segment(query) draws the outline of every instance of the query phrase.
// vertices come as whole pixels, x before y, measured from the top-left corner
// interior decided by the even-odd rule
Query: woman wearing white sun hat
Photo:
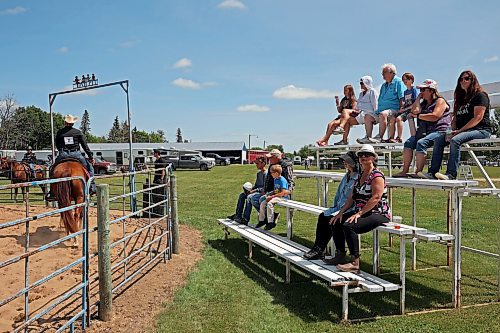
[[[373,147],[369,144],[364,144],[357,153],[362,171],[361,176],[355,183],[351,194],[344,205],[336,216],[332,221],[332,229],[336,229],[339,231],[333,233],[333,237],[338,237],[334,244],[342,244],[344,240],[348,245],[351,257],[349,262],[345,264],[340,264],[336,267],[343,271],[352,271],[357,272],[360,268],[360,254],[358,234],[366,233],[390,221],[391,215],[391,211],[387,199],[387,188],[384,174],[376,168],[376,163],[377,155]],[[355,209],[351,211],[347,211],[354,204]],[[345,252],[345,248],[337,250]],[[341,228],[343,232],[339,232]]]

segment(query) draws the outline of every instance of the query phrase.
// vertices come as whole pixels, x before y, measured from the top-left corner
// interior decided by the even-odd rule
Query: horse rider
[[[79,120],[78,117],[69,114],[64,117],[64,127],[57,132],[55,142],[58,152],[58,156],[56,157],[54,165],[56,165],[64,159],[70,157],[79,160],[82,165],[84,165],[92,178],[94,175],[93,162],[94,164],[93,154],[89,148],[84,134],[78,129],[73,127],[75,123]],[[55,200],[55,195],[50,191],[47,197],[47,201]],[[91,194],[95,194],[95,185],[93,180],[90,189]],[[80,151],[80,145],[90,159],[87,160]]]
[[[32,150],[32,147],[30,146],[27,147],[27,151],[24,155],[21,161],[29,165],[30,170],[31,174],[30,173],[30,178],[36,178],[35,170],[35,166],[37,163],[37,159],[35,154]]]

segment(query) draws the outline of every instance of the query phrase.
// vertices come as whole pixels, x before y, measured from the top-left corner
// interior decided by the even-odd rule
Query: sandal
[[[396,137],[396,139],[394,139],[395,143],[402,143],[402,139],[400,137]]]

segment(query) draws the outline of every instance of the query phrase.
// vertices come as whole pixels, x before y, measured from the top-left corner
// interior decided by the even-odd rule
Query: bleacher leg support
[[[249,253],[248,255],[249,259],[252,259],[253,253],[253,243],[250,241],[248,241],[248,247]]]
[[[291,272],[290,261],[288,260],[286,260],[286,283],[289,284],[290,284],[291,278]]]
[[[416,188],[412,188],[412,225],[413,227],[417,227],[416,204]],[[414,237],[412,240],[412,270],[416,270],[417,268],[417,238]]]
[[[342,321],[347,321],[348,319],[348,294],[349,296],[348,289],[348,285],[343,285],[342,288]]]
[[[405,313],[405,293],[406,285],[405,287],[406,281],[405,275],[406,257],[406,240],[403,234],[400,238],[400,293],[400,313],[403,314]],[[413,244],[415,244],[414,241]]]
[[[373,274],[377,276],[380,272],[380,238],[379,231],[375,229],[374,228],[373,235],[373,256],[372,260],[373,268]]]

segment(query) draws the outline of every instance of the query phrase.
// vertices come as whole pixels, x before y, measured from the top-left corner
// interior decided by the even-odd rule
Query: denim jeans
[[[245,203],[247,198],[247,194],[243,192],[239,195],[236,208],[236,217],[241,218],[242,218],[243,211],[245,206]]]
[[[246,199],[246,205],[243,213],[243,217],[246,221],[250,221],[251,211],[252,213],[252,207],[255,207],[255,209],[259,210],[260,206],[259,200],[262,196],[262,194],[258,192],[254,192],[254,193],[248,195]]]
[[[412,150],[416,150],[416,152],[426,154],[428,148],[432,147],[434,145],[434,141],[441,136],[441,132],[432,132],[422,138],[418,140],[417,141],[415,136],[411,136],[404,144],[404,148],[407,148]]]
[[[460,158],[460,148],[462,144],[475,139],[485,139],[491,137],[491,132],[484,130],[470,130],[461,133],[454,136],[449,143],[445,139],[445,133],[441,133],[439,137],[435,139],[434,149],[433,151],[431,165],[429,172],[433,174],[439,172],[443,156],[444,147],[450,143],[450,152],[447,167],[446,174],[456,178],[457,176],[457,171]]]
[[[70,152],[60,150],[55,162],[56,163],[67,157],[70,157],[78,159],[83,166],[87,169],[91,177],[95,176],[94,175],[94,171],[93,167],[88,160],[84,157],[80,151]],[[91,184],[91,188],[95,193],[95,183],[93,180]]]

